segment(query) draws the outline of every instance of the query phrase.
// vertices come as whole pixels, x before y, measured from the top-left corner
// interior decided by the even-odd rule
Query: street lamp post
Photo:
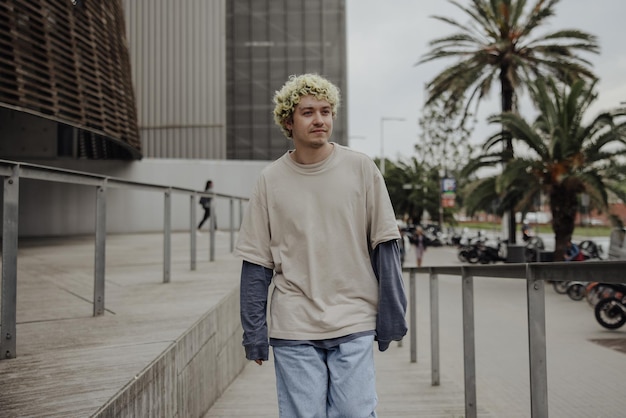
[[[385,172],[385,167],[384,144],[384,122],[387,121],[405,121],[405,119],[403,118],[391,117],[381,117],[380,122],[381,136],[381,140],[380,145],[381,143],[380,162],[380,171],[383,176],[384,176]]]
[[[444,191],[443,188],[443,180],[446,176],[446,172],[447,171],[442,168],[440,168],[438,173],[439,175],[439,194],[438,198],[439,202],[439,225],[443,233],[443,222],[444,214],[443,203],[443,199],[442,195]]]

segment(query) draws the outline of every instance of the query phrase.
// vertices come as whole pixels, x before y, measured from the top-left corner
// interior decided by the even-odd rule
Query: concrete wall
[[[144,158],[226,159],[226,117],[225,0],[123,0],[133,80],[136,94],[139,128]]]
[[[47,165],[147,183],[188,188],[203,191],[207,179],[213,179],[215,192],[245,197],[249,196],[260,172],[269,162],[266,161],[191,160],[146,159],[134,162],[114,161],[92,161],[70,160],[30,161],[39,165]],[[64,184],[37,180],[20,179],[19,237],[93,234],[95,230],[95,211],[96,189],[92,186]],[[115,189],[110,188],[107,195],[107,232],[112,233],[160,232],[163,228],[164,196],[157,192]],[[172,230],[188,230],[190,226],[190,199],[180,194],[172,194]],[[228,228],[230,205],[228,199],[216,199],[216,217],[219,230]],[[197,201],[195,206],[197,222],[201,219],[203,211]],[[236,227],[239,219],[238,205],[235,205]]]
[[[241,340],[242,330],[239,319],[239,288],[237,287],[226,296],[216,307],[202,318],[135,379],[128,384],[92,417],[97,418],[116,418],[145,416],[156,417],[203,417],[210,408],[248,362],[242,354]]]

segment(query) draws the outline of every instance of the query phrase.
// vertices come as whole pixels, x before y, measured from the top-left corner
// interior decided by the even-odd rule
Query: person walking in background
[[[274,120],[295,147],[263,170],[253,191],[241,226],[235,253],[242,258],[240,307],[246,358],[260,365],[268,359],[270,344],[273,352],[280,417],[375,417],[377,401],[372,341],[377,340],[379,351],[385,351],[392,341],[401,339],[407,332],[405,316],[407,302],[403,284],[398,242],[400,235],[384,179],[373,161],[365,155],[330,141],[340,99],[339,89],[326,79],[314,73],[291,77],[274,96]],[[266,317],[269,287],[273,280],[274,285],[270,298],[270,322]]]
[[[422,262],[423,256],[429,244],[430,243],[428,239],[424,234],[423,230],[421,226],[417,226],[415,229],[415,233],[410,237],[410,243],[414,246],[417,263],[417,267],[422,267]]]
[[[204,196],[200,198],[199,203],[204,210],[204,214],[202,219],[198,225],[197,230],[199,231],[205,222],[210,218],[211,214],[211,202],[212,198]],[[212,192],[213,184],[212,180],[207,180],[205,187],[205,192]]]
[[[414,228],[412,225],[408,225],[402,233],[402,237],[404,249],[404,257],[402,266],[408,268],[413,267],[417,267],[417,259],[416,246],[412,243],[412,239],[414,235]]]

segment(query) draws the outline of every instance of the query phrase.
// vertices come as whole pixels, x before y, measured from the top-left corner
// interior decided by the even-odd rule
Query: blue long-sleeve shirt
[[[241,307],[241,320],[244,331],[243,340],[247,360],[267,360],[269,356],[269,345],[279,346],[283,345],[308,344],[323,348],[329,348],[358,337],[365,335],[375,335],[380,351],[385,351],[392,341],[401,339],[407,333],[407,326],[405,318],[407,303],[402,275],[399,246],[396,240],[383,242],[375,248],[370,255],[372,266],[378,282],[379,294],[378,310],[375,330],[361,332],[331,339],[308,341],[298,341],[279,339],[268,340],[267,315],[268,291],[273,275],[273,271],[260,265],[244,261],[242,266],[240,295]]]

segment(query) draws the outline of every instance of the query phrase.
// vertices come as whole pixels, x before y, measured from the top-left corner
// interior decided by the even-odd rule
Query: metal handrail
[[[525,279],[527,285],[530,386],[531,417],[548,417],[548,397],[546,351],[545,302],[544,281],[556,281],[591,281],[609,283],[620,283],[624,281],[623,277],[626,261],[587,261],[583,263],[560,262],[542,263],[525,263],[490,265],[439,266],[431,267],[406,267],[402,270],[409,273],[409,308],[410,362],[417,362],[417,327],[416,274],[428,274],[430,299],[431,385],[436,386],[440,385],[439,313],[438,275],[460,276],[462,283],[463,340],[464,364],[465,417],[473,418],[477,417],[476,394],[476,374],[474,328],[473,277],[491,277],[507,279]]]
[[[190,270],[196,270],[196,234],[194,233],[196,222],[196,200],[198,196],[211,197],[211,213],[215,213],[215,198],[225,198],[230,200],[230,252],[234,249],[235,230],[241,223],[243,202],[249,199],[244,197],[172,186],[140,182],[90,173],[33,164],[4,160],[0,160],[0,174],[3,178],[2,260],[0,327],[0,359],[16,358],[16,312],[18,240],[19,186],[21,178],[44,181],[91,186],[96,188],[95,244],[93,317],[103,315],[105,308],[105,258],[106,236],[106,201],[108,189],[116,188],[148,191],[164,193],[164,212],[163,283],[170,283],[171,249],[171,197],[173,193],[188,195],[190,199],[189,227],[190,231]],[[210,226],[209,261],[215,261],[215,216],[210,217]],[[239,224],[235,225],[234,201],[239,201]]]

